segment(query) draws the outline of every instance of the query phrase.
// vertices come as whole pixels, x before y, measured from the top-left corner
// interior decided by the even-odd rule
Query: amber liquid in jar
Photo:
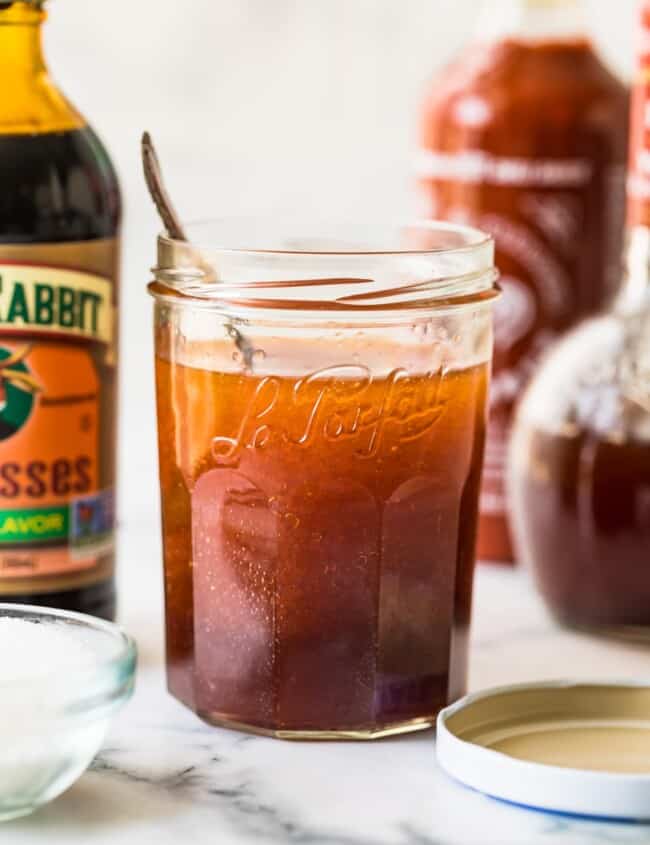
[[[158,330],[157,384],[166,586],[169,683],[173,693],[207,719],[275,733],[378,732],[391,725],[433,721],[439,709],[464,689],[488,369],[487,364],[417,373],[396,369],[378,376],[359,363],[314,369],[310,375],[273,374],[271,355],[250,373],[212,368],[211,363],[232,357],[212,342],[198,343],[173,361],[166,355],[165,327]]]

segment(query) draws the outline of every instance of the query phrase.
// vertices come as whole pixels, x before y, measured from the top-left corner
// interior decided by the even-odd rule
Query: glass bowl
[[[75,782],[90,764],[102,744],[111,718],[133,693],[136,660],[135,642],[114,625],[86,615],[51,609],[0,603],[0,796],[0,821],[26,815],[55,798]],[[45,650],[40,660],[28,653],[21,655],[20,645],[25,648],[26,637],[18,644],[16,630],[6,629],[9,640],[2,641],[1,626],[4,619],[15,619],[51,627],[50,643],[56,640],[60,650],[65,643],[66,658],[58,661]],[[6,655],[19,655],[18,660],[1,660],[3,649]]]

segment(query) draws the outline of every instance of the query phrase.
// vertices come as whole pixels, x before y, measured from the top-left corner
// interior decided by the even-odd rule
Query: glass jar
[[[550,611],[559,622],[567,626],[625,635],[650,637],[650,399],[650,310],[635,315],[614,311],[583,323],[555,348],[528,389],[518,411],[511,447],[509,478],[514,536],[521,561],[529,568]]]
[[[492,306],[496,295],[492,240],[477,230],[435,223],[403,227],[318,227],[250,221],[189,227],[190,244],[160,237],[154,295],[157,395],[166,595],[168,680],[171,692],[209,722],[288,738],[375,737],[433,726],[439,709],[464,691],[479,491],[492,341]]]

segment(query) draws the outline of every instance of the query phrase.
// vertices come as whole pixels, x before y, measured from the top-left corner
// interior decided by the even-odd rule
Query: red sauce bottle
[[[545,349],[578,320],[599,310],[617,289],[622,236],[624,165],[626,160],[628,99],[625,87],[604,66],[584,32],[580,0],[505,0],[486,3],[477,40],[432,83],[423,109],[418,173],[427,217],[470,222],[495,236],[504,294],[496,314],[494,376],[490,404],[491,417],[482,490],[478,558],[507,563],[513,562],[504,479],[508,441],[515,404]]]
[[[548,357],[528,389],[518,411],[512,441],[509,476],[515,539],[521,558],[531,570],[550,611],[564,625],[648,638],[650,631],[650,0],[642,8],[642,42],[633,105],[628,203],[625,284],[611,311],[585,321],[570,333]]]

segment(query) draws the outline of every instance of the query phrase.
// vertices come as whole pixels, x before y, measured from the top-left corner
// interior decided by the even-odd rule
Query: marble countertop
[[[305,845],[506,845],[614,843],[650,843],[650,826],[599,823],[537,813],[499,803],[452,783],[437,767],[432,733],[376,743],[293,744],[206,727],[165,692],[162,656],[162,613],[159,550],[153,525],[124,531],[121,540],[121,621],[139,642],[140,664],[136,696],[116,720],[93,767],[62,798],[32,816],[0,827],[2,845],[137,845],[254,845],[258,843],[297,843]],[[481,566],[477,582],[471,670],[471,689],[528,680],[571,676],[578,678],[638,678],[648,674],[648,652],[643,647],[596,639],[559,630],[547,618],[524,575]]]

